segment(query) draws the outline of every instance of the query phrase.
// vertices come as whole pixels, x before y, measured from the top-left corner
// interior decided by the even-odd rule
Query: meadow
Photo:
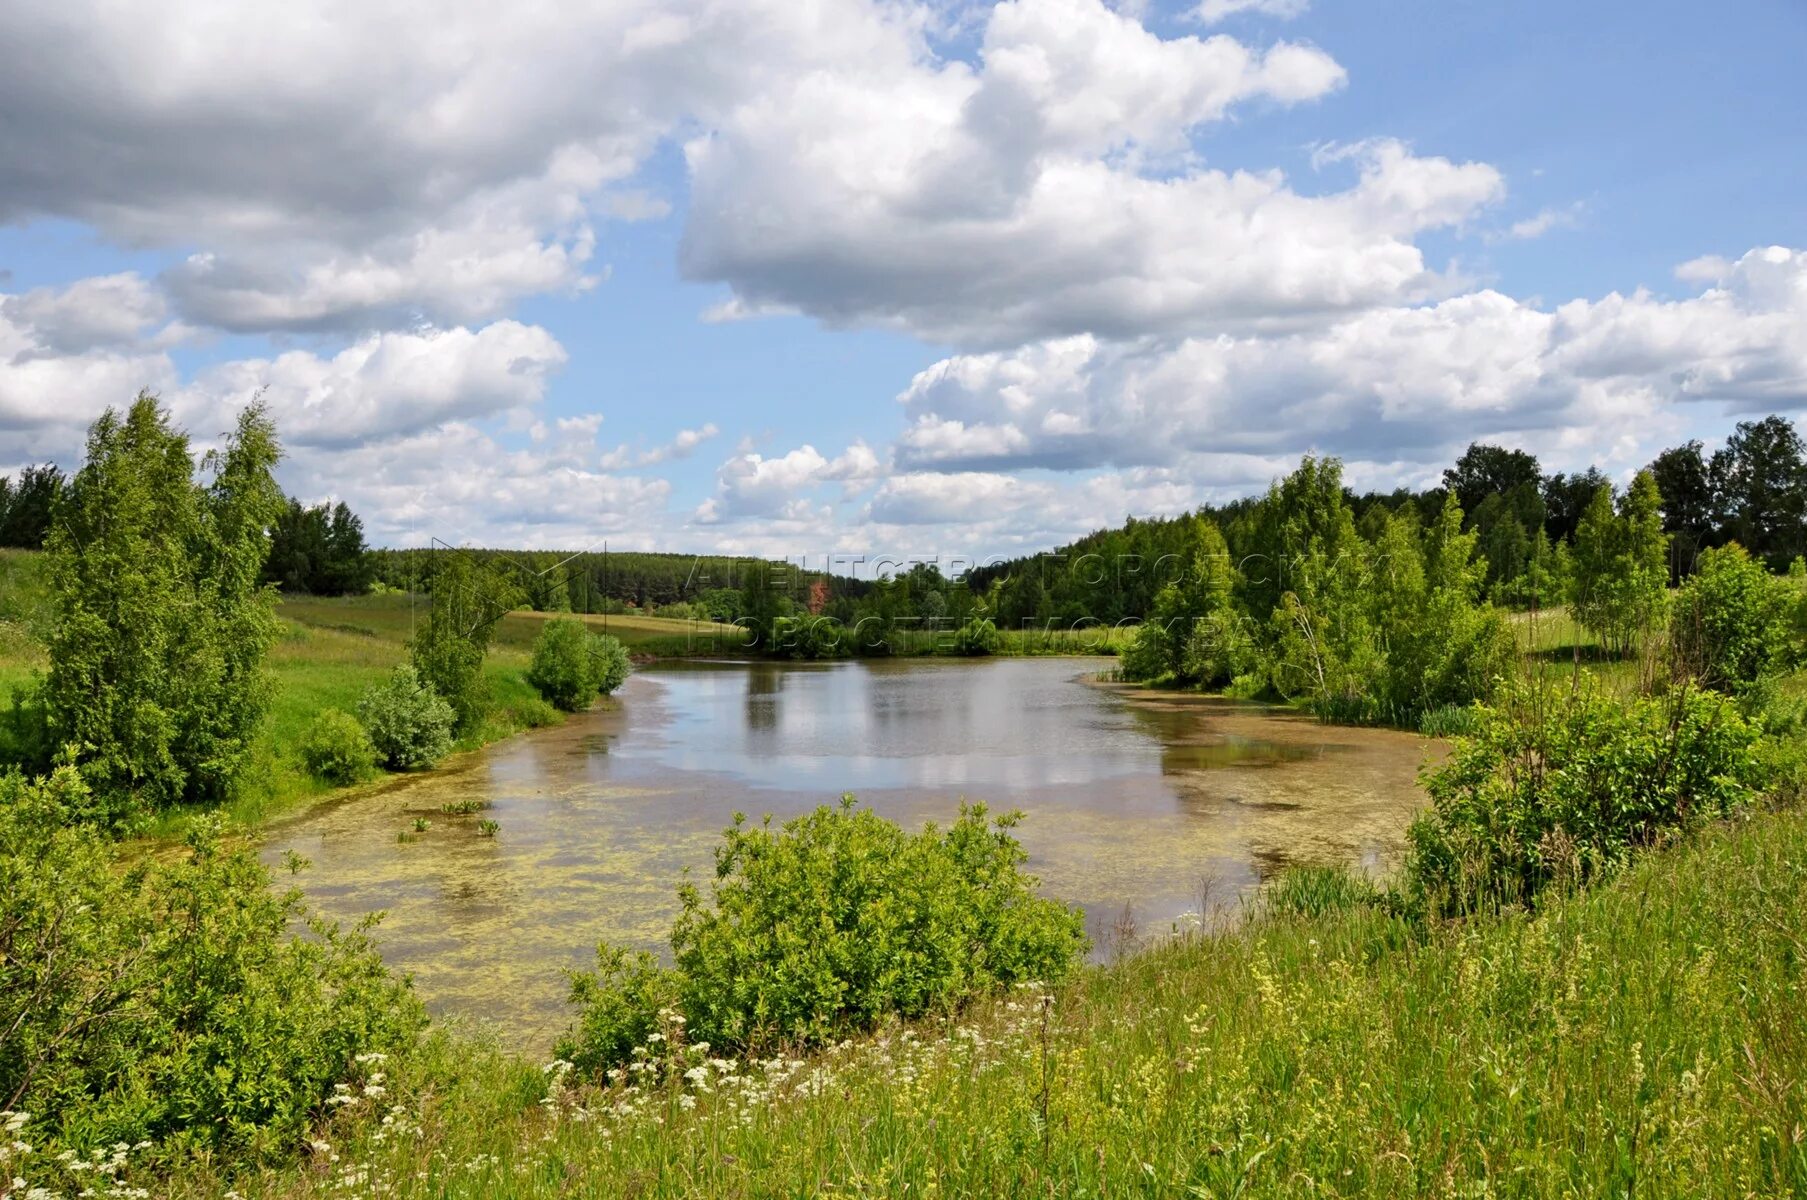
[[[528,1063],[443,1031],[415,1064],[361,1066],[301,1165],[228,1179],[193,1166],[170,1187],[187,1196],[603,1197],[890,1196],[1775,1196],[1807,1189],[1807,962],[1798,927],[1807,896],[1807,815],[1787,810],[1720,825],[1689,844],[1648,856],[1612,883],[1485,919],[1425,926],[1392,915],[1344,878],[1297,875],[1246,911],[1216,914],[1049,991],[1029,987],[941,1020],[896,1024],[817,1054],[729,1062],[669,1024],[648,1053],[675,1070],[622,1072],[605,1087],[578,1086],[563,1065]]]

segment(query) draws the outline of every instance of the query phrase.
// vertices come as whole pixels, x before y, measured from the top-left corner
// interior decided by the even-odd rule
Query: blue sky
[[[515,544],[975,556],[1032,547],[1123,518],[1251,491],[1306,450],[1341,454],[1360,486],[1426,481],[1473,437],[1524,445],[1558,468],[1599,461],[1621,475],[1682,437],[1720,438],[1739,417],[1807,406],[1806,5],[1776,2],[1724,5],[1252,0],[1108,7],[1100,0],[1017,0],[1001,5],[896,0],[608,0],[517,19],[462,3],[303,4],[278,19],[186,1],[135,14],[23,0],[0,19],[27,68],[0,82],[1,158],[0,347],[0,464],[76,459],[82,427],[104,406],[154,386],[201,441],[261,393],[292,447],[284,482],[303,497],[349,499],[381,542],[442,538]]]

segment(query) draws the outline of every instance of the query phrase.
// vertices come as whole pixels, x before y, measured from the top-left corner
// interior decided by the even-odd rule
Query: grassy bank
[[[334,707],[353,712],[361,695],[407,657],[406,644],[424,613],[425,599],[403,593],[341,598],[288,597],[277,606],[281,632],[267,663],[275,684],[271,711],[256,745],[254,761],[225,815],[239,823],[256,823],[338,790],[310,775],[295,752],[302,735],[320,711]],[[484,669],[494,707],[482,725],[457,747],[466,752],[531,727],[562,721],[562,715],[541,700],[525,678],[534,639],[550,614],[518,612],[507,615],[497,628]],[[45,601],[36,553],[0,550],[0,700],[49,665],[37,630]],[[620,639],[633,655],[644,658],[708,652],[735,632],[729,627],[652,617],[587,616],[585,622]],[[152,833],[167,836],[186,823],[189,813],[167,815]]]
[[[1648,857],[1614,883],[1525,914],[1424,928],[1339,898],[1342,889],[1296,887],[1237,927],[1198,932],[1089,971],[1053,994],[1025,991],[947,1022],[892,1030],[819,1056],[728,1068],[689,1048],[690,1079],[647,1089],[559,1085],[558,1073],[442,1037],[426,1061],[395,1071],[368,1096],[360,1077],[301,1168],[232,1180],[191,1173],[170,1194],[293,1197],[375,1193],[407,1197],[731,1196],[1780,1195],[1807,1187],[1807,816],[1787,811],[1713,829],[1692,844]]]
[[[258,763],[228,812],[234,819],[254,823],[336,790],[308,774],[293,749],[316,714],[329,706],[353,711],[360,695],[406,657],[406,644],[424,613],[424,598],[391,594],[346,598],[291,598],[277,606],[284,629],[269,662],[276,681],[275,701],[259,747]],[[534,639],[551,614],[518,611],[505,617],[498,626],[484,667],[493,707],[481,726],[457,746],[466,752],[526,729],[559,722],[565,718],[541,699],[525,678]],[[660,618],[588,616],[583,621],[620,639],[632,654],[644,657],[700,652],[716,628]]]

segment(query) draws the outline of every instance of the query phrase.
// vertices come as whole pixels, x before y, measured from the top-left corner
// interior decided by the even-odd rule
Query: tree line
[[[1342,490],[1358,531],[1371,543],[1380,537],[1389,518],[1409,506],[1426,528],[1437,520],[1451,495],[1463,513],[1463,532],[1476,534],[1476,556],[1486,563],[1481,582],[1487,598],[1500,606],[1521,609],[1552,602],[1551,573],[1564,547],[1572,552],[1585,515],[1613,481],[1597,467],[1570,473],[1544,471],[1534,454],[1493,444],[1475,443],[1447,470],[1436,488],[1385,492]],[[1147,617],[1160,590],[1174,579],[1189,556],[1191,522],[1201,519],[1218,526],[1234,555],[1253,551],[1264,497],[1248,497],[1170,518],[1128,519],[1119,527],[1100,530],[1050,552],[986,565],[964,577],[1002,627],[1070,626],[1082,621],[1110,624]],[[1807,551],[1807,444],[1790,420],[1773,416],[1738,424],[1723,448],[1708,456],[1697,440],[1663,451],[1646,468],[1657,488],[1661,531],[1668,535],[1665,566],[1672,585],[1693,574],[1704,550],[1735,541],[1777,572]]]
[[[360,594],[368,591],[375,577],[375,564],[365,544],[362,522],[343,502],[308,506],[293,498],[286,498],[269,523],[270,550],[262,569],[263,581],[278,585],[283,592],[322,595]],[[17,477],[0,477],[0,548],[44,550],[51,537],[54,510],[70,486],[70,477],[52,463],[24,467]]]

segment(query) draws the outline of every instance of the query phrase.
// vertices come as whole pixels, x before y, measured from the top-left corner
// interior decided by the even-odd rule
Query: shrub
[[[609,635],[592,634],[589,642],[590,654],[596,669],[595,691],[607,697],[621,686],[630,672],[631,666],[627,650],[619,640]]]
[[[1118,674],[1122,679],[1130,681],[1158,681],[1169,674],[1169,649],[1175,633],[1165,625],[1150,618],[1137,626],[1119,656]]]
[[[382,762],[391,769],[406,770],[431,766],[450,752],[456,718],[451,705],[422,683],[411,664],[399,664],[384,683],[371,687],[359,701],[358,714]]]
[[[590,653],[590,634],[581,621],[570,618],[559,618],[546,622],[535,641],[532,658],[526,678],[545,700],[562,711],[576,711],[588,706],[597,693],[597,666]]]
[[[1001,638],[993,621],[987,618],[975,617],[966,622],[955,634],[954,647],[956,653],[969,656],[995,655],[1001,647]]]
[[[1628,704],[1586,690],[1560,695],[1513,688],[1497,708],[1479,708],[1474,733],[1458,740],[1451,756],[1424,776],[1434,806],[1409,827],[1405,880],[1413,899],[1434,912],[1466,911],[1507,902],[1529,901],[1551,883],[1580,883],[1618,869],[1638,849],[1666,842],[1709,820],[1741,809],[1752,800],[1760,772],[1758,727],[1744,719],[1730,701],[1713,693],[1685,688],[1658,698],[1640,698]]]
[[[829,659],[846,656],[851,648],[851,637],[838,621],[830,617],[804,613],[791,616],[777,616],[772,622],[767,652],[773,656],[807,660]]]
[[[652,954],[605,945],[598,946],[596,970],[589,972],[572,972],[570,1001],[580,1008],[577,1022],[558,1044],[555,1055],[591,1073],[630,1060],[636,1047],[647,1047],[649,1036],[660,1027],[659,1013],[678,1004],[677,973],[660,967]]]
[[[591,633],[579,619],[560,618],[548,622],[537,638],[527,678],[545,700],[562,711],[577,711],[588,706],[597,694],[609,695],[626,679],[630,665],[626,650],[618,640],[610,636]]]
[[[354,783],[369,776],[375,770],[377,753],[371,737],[354,716],[336,708],[329,708],[318,714],[303,736],[299,749],[304,763],[313,775],[327,782],[343,786]]]
[[[34,677],[13,687],[7,709],[0,713],[0,763],[31,772],[41,772],[51,765],[54,753],[47,712],[42,698],[42,678],[34,673]]]
[[[527,729],[537,729],[557,723],[559,719],[559,710],[538,695],[521,697],[509,705],[509,714],[514,724]]]
[[[278,892],[251,849],[225,849],[211,821],[192,832],[186,861],[144,860],[122,871],[102,836],[67,819],[91,806],[81,777],[67,766],[42,782],[0,778],[0,1097],[13,1109],[31,1112],[37,1137],[85,1155],[98,1146],[149,1141],[165,1156],[194,1152],[257,1160],[291,1153],[338,1083],[358,1084],[374,1066],[359,1056],[405,1054],[426,1021],[409,987],[386,972],[362,926],[348,933],[316,921],[308,938],[293,937],[292,922],[302,912],[297,891]]]
[[[911,1017],[952,1010],[975,995],[1027,981],[1053,981],[1063,976],[1086,950],[1082,913],[1034,894],[1036,880],[1021,869],[1025,854],[1010,832],[1017,816],[990,818],[982,805],[967,806],[945,831],[931,824],[913,836],[846,797],[838,808],[823,807],[778,829],[735,821],[716,853],[716,878],[711,898],[687,884],[680,892],[683,908],[671,935],[676,968],[661,973],[649,962],[604,945],[596,972],[575,977],[573,994],[585,1010],[559,1053],[591,1071],[620,1061],[669,1002],[684,1016],[690,1035],[728,1051],[753,1051],[780,1044],[822,1043],[872,1026],[885,1016]]]
[[[1793,657],[1789,627],[1795,594],[1791,581],[1772,575],[1736,543],[1702,552],[1696,573],[1684,583],[1676,598],[1670,622],[1671,646],[1681,670],[1707,687],[1730,691],[1755,682],[1761,675],[1789,666]]]

